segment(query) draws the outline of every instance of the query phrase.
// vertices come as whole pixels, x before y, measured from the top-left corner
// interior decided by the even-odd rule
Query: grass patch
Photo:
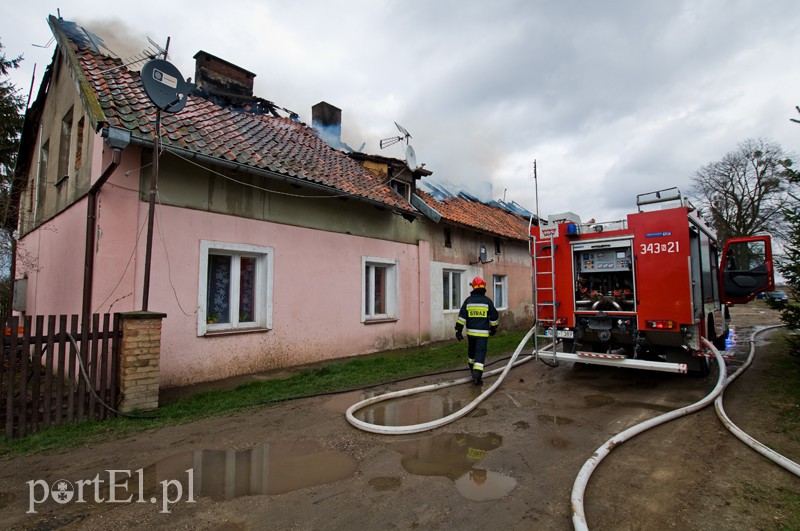
[[[779,408],[781,421],[779,431],[788,435],[796,441],[800,430],[800,358],[791,354],[791,346],[781,338],[770,343],[775,353],[771,360],[770,374],[763,402],[764,406],[771,406]],[[784,331],[781,336],[785,335]]]
[[[0,460],[36,453],[63,450],[79,446],[101,443],[134,433],[185,423],[317,394],[345,391],[455,368],[463,368],[466,376],[466,343],[447,342],[326,363],[322,366],[301,370],[289,378],[250,382],[233,390],[202,392],[180,401],[164,405],[155,412],[146,414],[157,418],[135,419],[120,417],[108,420],[62,425],[38,432],[22,439],[0,440]],[[489,343],[490,360],[511,355],[527,332],[498,333]],[[525,349],[533,348],[530,343]]]

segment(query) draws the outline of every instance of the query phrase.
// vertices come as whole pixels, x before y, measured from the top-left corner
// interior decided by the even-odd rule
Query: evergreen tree
[[[784,255],[778,269],[786,280],[791,297],[790,302],[781,307],[781,319],[790,330],[800,330],[800,282],[800,192],[800,171],[790,169],[786,172],[791,186],[787,193],[789,201],[783,211],[784,216],[787,226],[787,235],[784,247]],[[790,335],[789,340],[793,354],[800,355],[800,336]]]
[[[8,78],[10,71],[18,67],[22,60],[21,56],[9,59],[4,55],[2,42],[0,40],[0,311],[4,315],[7,308],[3,308],[9,299],[11,284],[14,280],[9,278],[9,269],[13,256],[13,232],[16,227],[16,205],[12,205],[11,191],[20,139],[24,118],[22,114],[24,102],[15,86]]]

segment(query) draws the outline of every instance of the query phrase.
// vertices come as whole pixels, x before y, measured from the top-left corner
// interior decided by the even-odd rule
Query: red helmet
[[[474,289],[486,288],[486,283],[483,278],[477,276],[470,282],[470,286]]]

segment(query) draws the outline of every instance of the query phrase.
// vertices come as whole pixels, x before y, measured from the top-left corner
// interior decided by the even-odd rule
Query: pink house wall
[[[149,310],[167,313],[162,330],[161,385],[169,387],[222,378],[234,375],[414,345],[429,339],[429,244],[412,245],[252,220],[188,209],[158,205],[156,216]],[[272,329],[267,332],[241,333],[198,337],[197,306],[201,239],[274,248]],[[134,261],[123,278],[122,271],[136,241],[135,225],[141,227],[147,217],[147,203],[138,202],[137,224],[102,217],[103,239],[96,260],[95,304],[105,300],[100,311],[106,311],[115,300],[114,312],[141,309],[145,248],[144,233],[139,239]],[[386,323],[366,324],[361,322],[362,255],[398,260],[398,321]],[[112,208],[110,197],[105,208]]]

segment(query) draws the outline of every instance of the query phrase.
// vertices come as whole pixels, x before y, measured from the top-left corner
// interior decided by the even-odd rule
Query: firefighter
[[[476,277],[469,283],[472,288],[471,294],[463,301],[455,327],[456,337],[459,341],[463,340],[463,330],[465,326],[468,342],[468,365],[475,385],[481,385],[485,359],[487,354],[488,338],[496,333],[499,323],[499,314],[492,301],[486,294],[486,282],[480,277]]]

